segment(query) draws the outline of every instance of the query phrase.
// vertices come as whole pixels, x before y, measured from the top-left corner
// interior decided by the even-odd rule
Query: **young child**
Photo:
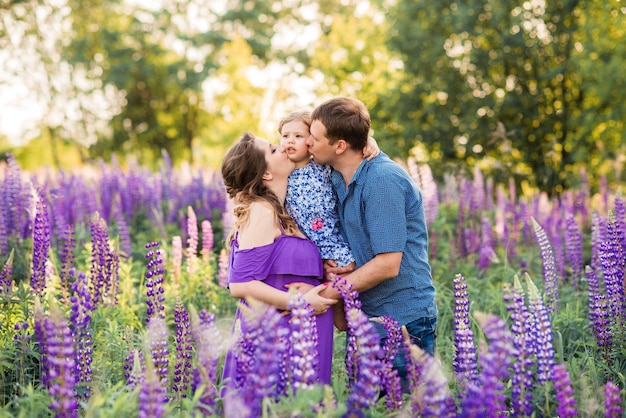
[[[323,260],[334,260],[338,268],[350,265],[355,266],[354,258],[350,249],[340,233],[338,222],[337,204],[330,178],[331,168],[314,162],[311,158],[305,141],[310,135],[311,116],[309,112],[303,111],[291,113],[279,122],[278,131],[281,136],[281,144],[285,149],[289,158],[296,164],[296,168],[288,178],[288,183],[285,207],[300,229],[305,234],[317,245]],[[365,158],[374,158],[379,154],[380,150],[374,138],[370,137],[367,145],[363,152]],[[333,308],[335,315],[335,325],[340,329],[345,329],[342,304],[338,303]]]

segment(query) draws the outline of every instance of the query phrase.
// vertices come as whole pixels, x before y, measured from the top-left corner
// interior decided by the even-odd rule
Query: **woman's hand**
[[[325,283],[314,287],[305,294],[304,293],[304,298],[314,310],[314,314],[317,315],[327,312],[330,307],[338,302],[338,300],[326,298],[318,294],[327,287],[329,283]]]
[[[376,141],[373,137],[370,136],[364,149],[363,150],[363,157],[367,159],[368,161],[376,157],[380,154],[380,149]]]
[[[304,295],[305,294],[310,290],[314,288],[315,286],[311,284],[303,282],[292,282],[294,283],[289,283],[285,285],[285,288],[290,289],[294,289],[298,291],[300,293]]]

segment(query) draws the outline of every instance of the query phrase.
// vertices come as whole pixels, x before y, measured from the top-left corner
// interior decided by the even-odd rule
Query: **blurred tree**
[[[398,151],[407,152],[413,142],[422,142],[428,151],[436,174],[440,176],[448,169],[447,162],[463,162],[467,167],[479,162],[500,182],[513,175],[519,183],[528,183],[554,195],[566,188],[576,166],[593,160],[600,165],[602,149],[597,146],[600,126],[610,131],[609,137],[623,148],[624,132],[623,124],[624,102],[606,90],[609,85],[624,85],[625,75],[610,69],[623,62],[623,46],[617,56],[612,55],[609,67],[603,64],[605,79],[595,85],[579,71],[586,55],[597,56],[586,51],[591,47],[600,60],[609,61],[607,44],[613,45],[623,39],[626,14],[618,2],[563,0],[552,2],[529,1],[522,4],[511,0],[456,2],[407,1],[398,1],[388,15],[395,32],[388,42],[389,47],[403,56],[406,79],[380,100],[377,109],[386,109],[385,130],[391,137],[403,136],[407,140]],[[603,113],[602,122],[591,116],[599,110]],[[607,36],[612,40],[604,45],[602,40]]]

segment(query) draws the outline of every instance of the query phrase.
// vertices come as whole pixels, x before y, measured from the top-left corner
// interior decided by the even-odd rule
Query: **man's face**
[[[318,120],[314,120],[311,125],[310,130],[311,135],[307,138],[306,143],[308,147],[308,150],[318,164],[328,165],[332,165],[333,162],[336,155],[335,150],[335,144],[331,145],[326,135],[326,127]]]

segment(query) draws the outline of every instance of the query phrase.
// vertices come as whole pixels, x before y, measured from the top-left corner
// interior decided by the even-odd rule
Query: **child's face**
[[[309,127],[304,122],[296,120],[284,124],[281,133],[281,145],[285,148],[287,155],[292,161],[296,163],[296,167],[304,167],[310,160],[310,155],[306,143],[306,139],[310,136]]]

